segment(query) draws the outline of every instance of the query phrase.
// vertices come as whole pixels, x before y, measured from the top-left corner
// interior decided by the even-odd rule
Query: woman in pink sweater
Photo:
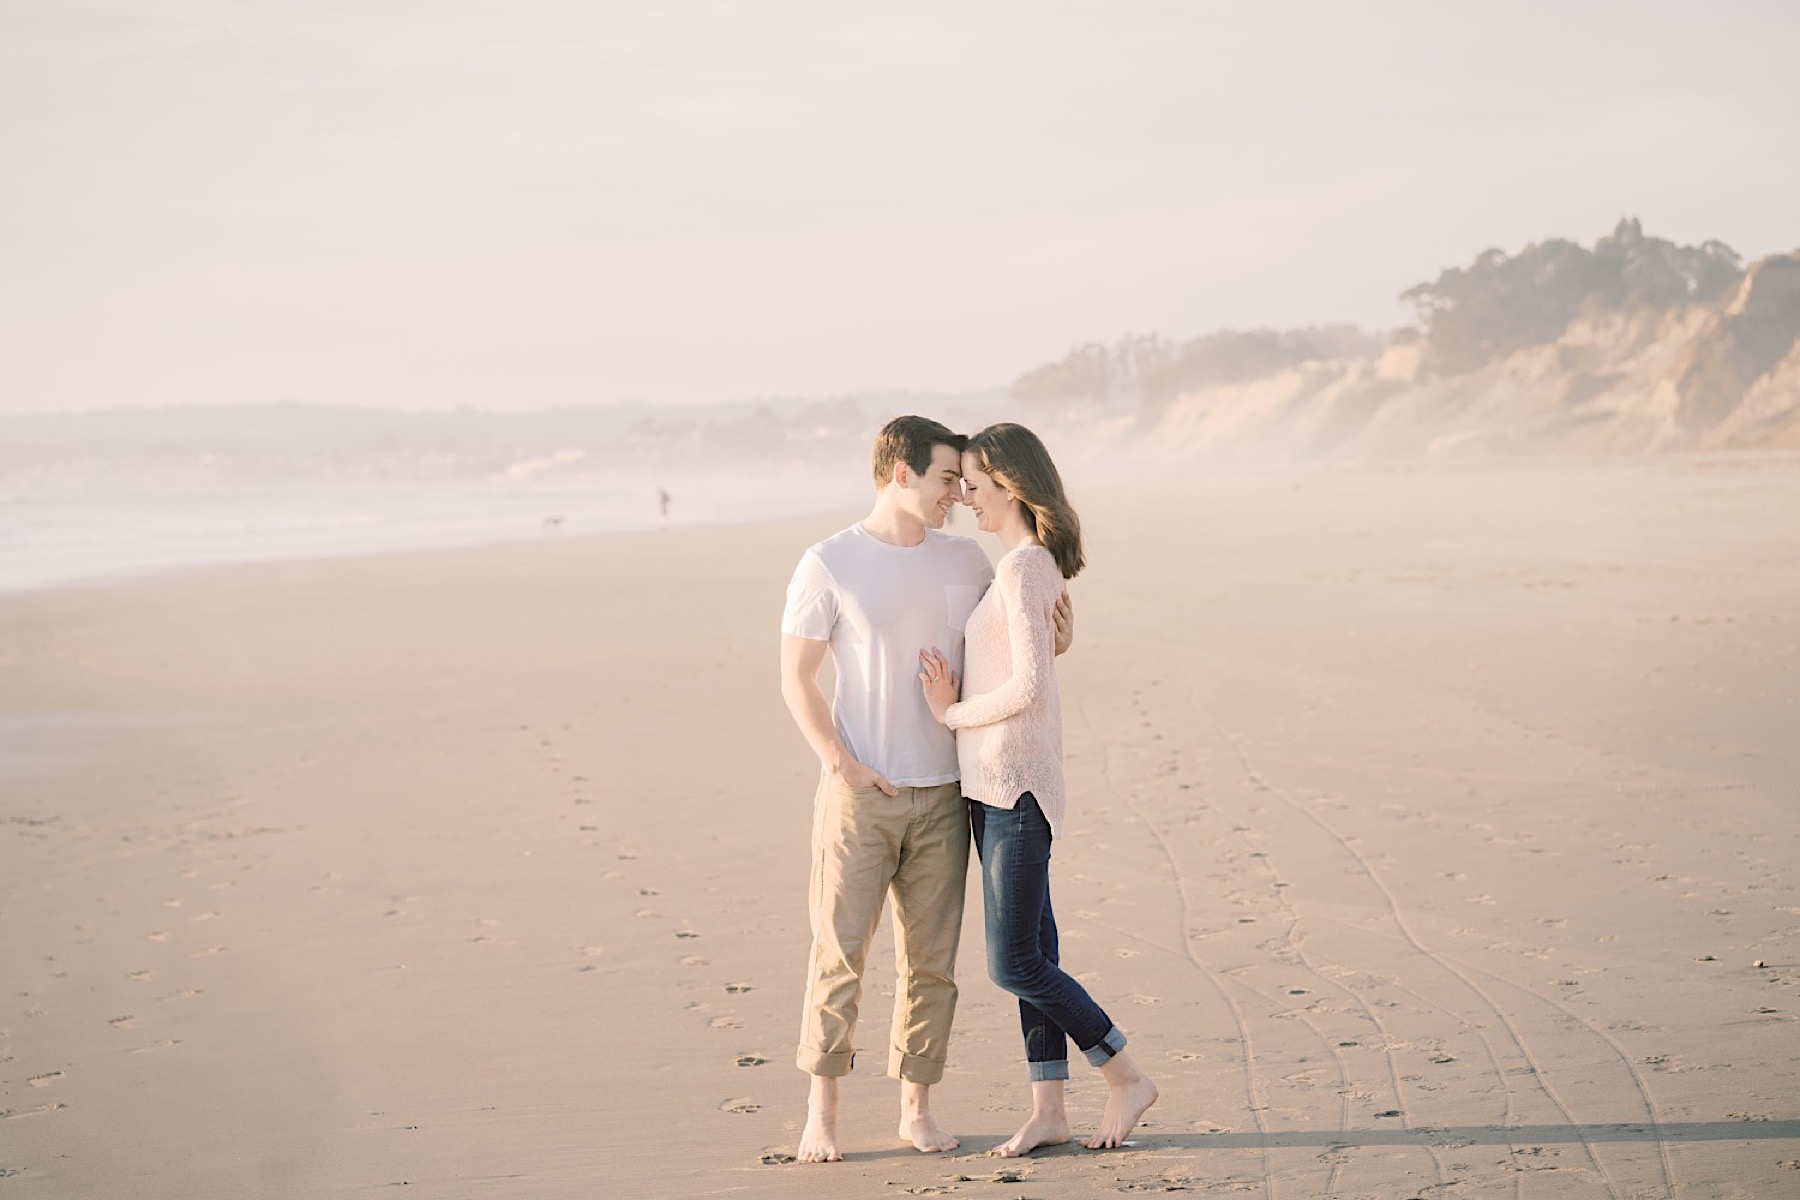
[[[1083,987],[1059,967],[1058,936],[1050,899],[1048,871],[1052,842],[1060,835],[1066,806],[1060,698],[1055,674],[1052,611],[1066,584],[1084,565],[1078,521],[1065,496],[1060,476],[1038,437],[1020,425],[996,424],[973,436],[963,456],[964,500],[976,513],[979,528],[998,537],[1004,550],[991,585],[968,619],[965,634],[965,676],[961,681],[935,649],[922,654],[921,680],[934,716],[956,732],[962,784],[982,871],[989,970],[994,982],[1017,996],[1033,1095],[1033,1115],[995,1154],[1010,1158],[1071,1139],[1063,1100],[1070,1038],[1100,1071],[1110,1090],[1100,1130],[1083,1144],[1095,1149],[1121,1145],[1157,1096],[1157,1088],[1125,1051],[1125,1037]]]

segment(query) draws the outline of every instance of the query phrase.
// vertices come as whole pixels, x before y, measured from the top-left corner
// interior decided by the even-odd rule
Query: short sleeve
[[[818,641],[829,641],[838,617],[838,603],[836,583],[815,551],[809,549],[802,557],[789,584],[782,620],[782,633]]]

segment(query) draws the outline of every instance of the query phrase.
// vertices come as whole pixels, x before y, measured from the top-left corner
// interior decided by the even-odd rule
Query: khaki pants
[[[872,788],[851,790],[827,775],[815,795],[809,908],[813,936],[797,1065],[811,1075],[842,1076],[851,1070],[866,954],[887,895],[893,898],[898,987],[891,1038],[889,1075],[928,1085],[942,1078],[957,995],[953,976],[961,929],[969,848],[967,807],[957,783],[922,788],[900,787],[896,798]]]

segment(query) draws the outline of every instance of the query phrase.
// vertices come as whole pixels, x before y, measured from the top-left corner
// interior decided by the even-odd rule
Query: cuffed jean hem
[[[1028,1064],[1030,1081],[1034,1083],[1048,1081],[1065,1081],[1070,1078],[1069,1065],[1066,1059],[1031,1062]]]
[[[926,1058],[894,1048],[890,1053],[888,1073],[891,1077],[907,1082],[923,1085],[937,1084],[942,1078],[945,1070],[945,1060]]]
[[[815,1076],[841,1077],[850,1074],[854,1063],[854,1051],[834,1052],[821,1051],[802,1047],[796,1053],[796,1065],[801,1070]]]
[[[1127,1046],[1127,1040],[1124,1034],[1114,1025],[1097,1045],[1082,1051],[1089,1063],[1097,1068],[1108,1062]]]

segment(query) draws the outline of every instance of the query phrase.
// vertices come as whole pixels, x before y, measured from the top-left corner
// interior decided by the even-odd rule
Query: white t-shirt
[[[987,554],[970,538],[928,529],[921,545],[901,548],[878,539],[859,523],[807,549],[789,585],[782,623],[782,633],[831,643],[836,676],[833,715],[837,732],[853,756],[897,786],[934,786],[959,779],[955,736],[932,717],[918,679],[920,650],[934,646],[961,672],[964,623],[994,577]]]

